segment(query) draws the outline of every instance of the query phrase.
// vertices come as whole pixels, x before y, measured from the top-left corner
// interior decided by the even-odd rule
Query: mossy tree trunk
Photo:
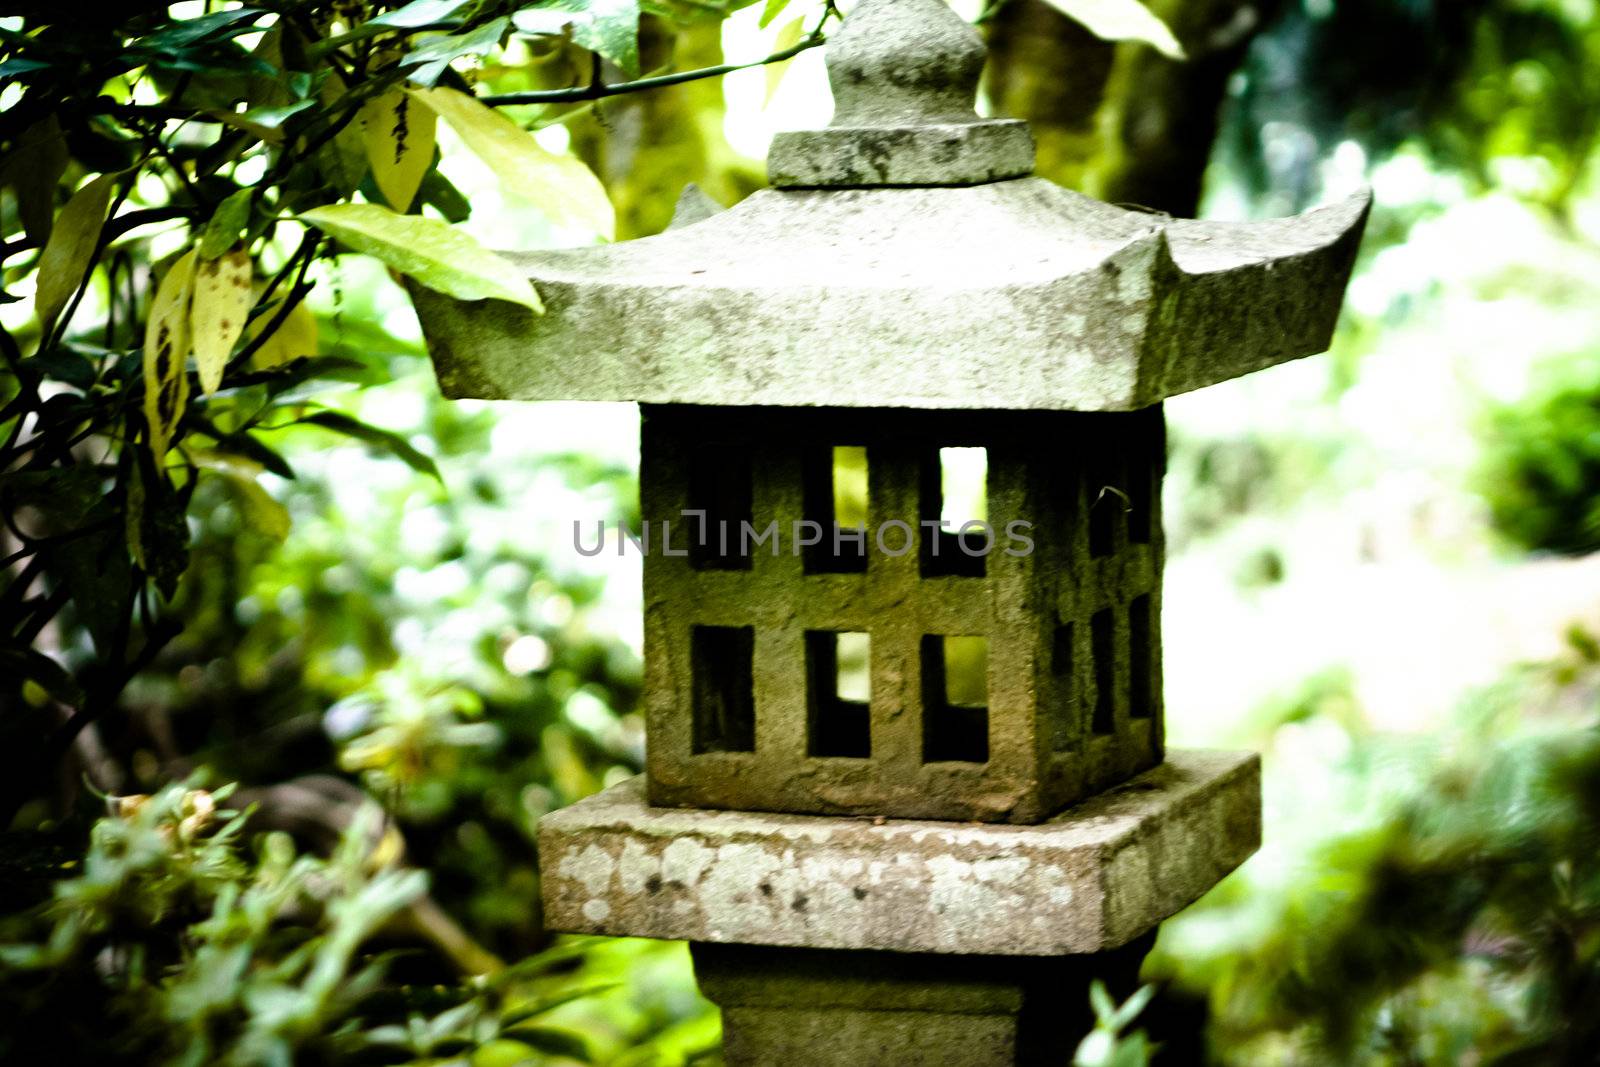
[[[997,113],[1029,120],[1039,146],[1039,174],[1112,203],[1138,205],[1182,216],[1195,215],[1230,78],[1238,68],[1251,41],[1276,13],[1283,0],[1155,0],[1149,5],[1171,27],[1189,55],[1185,62],[1172,61],[1145,44],[1103,42],[1041,0],[1010,0],[989,24],[991,56],[987,87]]]

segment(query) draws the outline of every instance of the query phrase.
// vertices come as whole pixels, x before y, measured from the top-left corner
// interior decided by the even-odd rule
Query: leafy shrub
[[[1485,433],[1486,453],[1480,483],[1495,529],[1513,543],[1525,549],[1575,555],[1600,550],[1600,360],[1586,358],[1568,362],[1558,379],[1544,383],[1519,402],[1498,407],[1491,413]]]

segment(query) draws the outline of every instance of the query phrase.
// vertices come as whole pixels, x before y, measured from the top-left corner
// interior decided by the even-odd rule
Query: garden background
[[[772,131],[824,123],[830,109],[819,44],[839,12],[813,0],[291,2],[126,4],[114,20],[27,3],[0,21],[0,796],[0,1057],[10,1062],[715,1064],[717,1015],[696,993],[683,945],[553,939],[540,928],[535,830],[541,816],[640,769],[640,559],[573,550],[572,524],[636,522],[637,409],[624,405],[509,405],[441,400],[395,270],[455,294],[538,301],[483,248],[529,248],[657,233],[689,181],[725,205],[759,187]],[[962,7],[992,43],[984,106],[1034,123],[1044,175],[1110,201],[1221,219],[1284,215],[1371,183],[1377,203],[1333,352],[1171,401],[1164,634],[1169,741],[1263,751],[1267,842],[1256,858],[1165,929],[1145,973],[1158,992],[1134,1024],[1161,1045],[1155,1063],[1591,1064],[1600,1050],[1600,324],[1600,14],[1593,0],[1154,0],[1145,18],[1116,3],[1011,1]]]

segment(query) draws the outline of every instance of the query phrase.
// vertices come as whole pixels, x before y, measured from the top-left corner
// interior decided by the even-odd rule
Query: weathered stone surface
[[[1110,952],[1070,957],[954,956],[781,948],[698,943],[691,946],[701,990],[723,1010],[723,1055],[729,1067],[854,1067],[886,1065],[897,1067],[1062,1067],[1093,1024],[1088,991],[1092,980],[1102,980],[1119,1002],[1137,989],[1139,965],[1153,942],[1153,934]]]
[[[1159,762],[1163,745],[1160,625],[1162,542],[1159,502],[1165,451],[1161,409],[1130,413],[1004,413],[650,406],[644,409],[640,505],[654,540],[644,562],[647,753],[650,803],[671,806],[1033,823]],[[986,555],[967,556],[955,535],[920,525],[940,518],[939,448],[975,446],[987,450],[987,511],[995,542]],[[865,551],[833,555],[832,449],[836,444],[866,447],[868,485]],[[926,642],[957,635],[987,640],[987,696],[981,707],[953,709],[943,702],[942,661]],[[865,707],[837,705],[826,638],[839,632],[869,635],[871,693]],[[824,544],[796,551],[795,524],[814,521]],[[776,527],[766,544],[738,543],[744,523],[756,532]],[[843,745],[832,728],[846,718],[861,725]],[[664,552],[661,524],[671,523],[680,555]],[[706,512],[708,537],[699,546],[697,523],[685,511]],[[710,628],[726,649],[696,646]],[[1026,522],[1026,544],[1008,535],[1012,522]]]
[[[769,181],[776,188],[972,185],[1031,175],[1034,163],[1034,144],[1025,124],[1011,119],[980,122],[909,127],[867,127],[781,132],[774,139],[768,158]]]
[[[508,254],[532,279],[548,308],[543,317],[499,301],[461,302],[414,285],[410,287],[443,391],[449,396],[500,399],[635,400],[646,403],[983,409],[1126,410],[1327,348],[1370,203],[1367,194],[1291,219],[1247,225],[1180,221],[1106,205],[1033,177],[961,188],[765,190],[704,221],[643,239],[605,247]]]
[[[1160,766],[1043,824],[1024,827],[650,808],[638,777],[544,818],[539,836],[546,924],[553,930],[727,943],[914,952],[1041,956],[1097,952],[1127,944],[1197,898],[1258,848],[1260,831],[1259,761],[1253,753],[1177,751]]]
[[[827,46],[827,64],[835,105],[832,123],[826,130],[781,132],[772,143],[768,161],[770,180],[775,187],[837,187],[970,185],[1029,175],[1034,165],[1033,143],[1025,124],[1014,120],[980,120],[972,106],[986,53],[978,33],[941,0],[863,0]]]

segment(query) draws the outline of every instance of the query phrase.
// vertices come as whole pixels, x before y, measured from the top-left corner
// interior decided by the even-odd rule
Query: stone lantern
[[[443,391],[454,398],[630,400],[641,404],[644,567],[647,773],[546,818],[539,831],[545,917],[552,930],[690,940],[702,989],[722,1006],[728,1064],[859,1065],[1067,1063],[1092,974],[1131,980],[1159,922],[1193,901],[1259,845],[1259,769],[1254,754],[1164,751],[1160,631],[1165,398],[1327,348],[1370,202],[1365,195],[1296,218],[1249,224],[1200,223],[1106,205],[1032,176],[1033,142],[1023,122],[979,118],[971,107],[985,54],[978,36],[940,0],[861,0],[826,51],[837,112],[828,129],[780,134],[768,157],[772,187],[708,218],[693,205],[665,234],[605,247],[512,254],[542,294],[546,315],[412,289]],[[984,449],[986,524],[943,525],[942,465],[950,449]],[[866,462],[866,506],[859,528],[838,514],[841,449]],[[840,687],[840,650],[868,648],[865,692]]]

